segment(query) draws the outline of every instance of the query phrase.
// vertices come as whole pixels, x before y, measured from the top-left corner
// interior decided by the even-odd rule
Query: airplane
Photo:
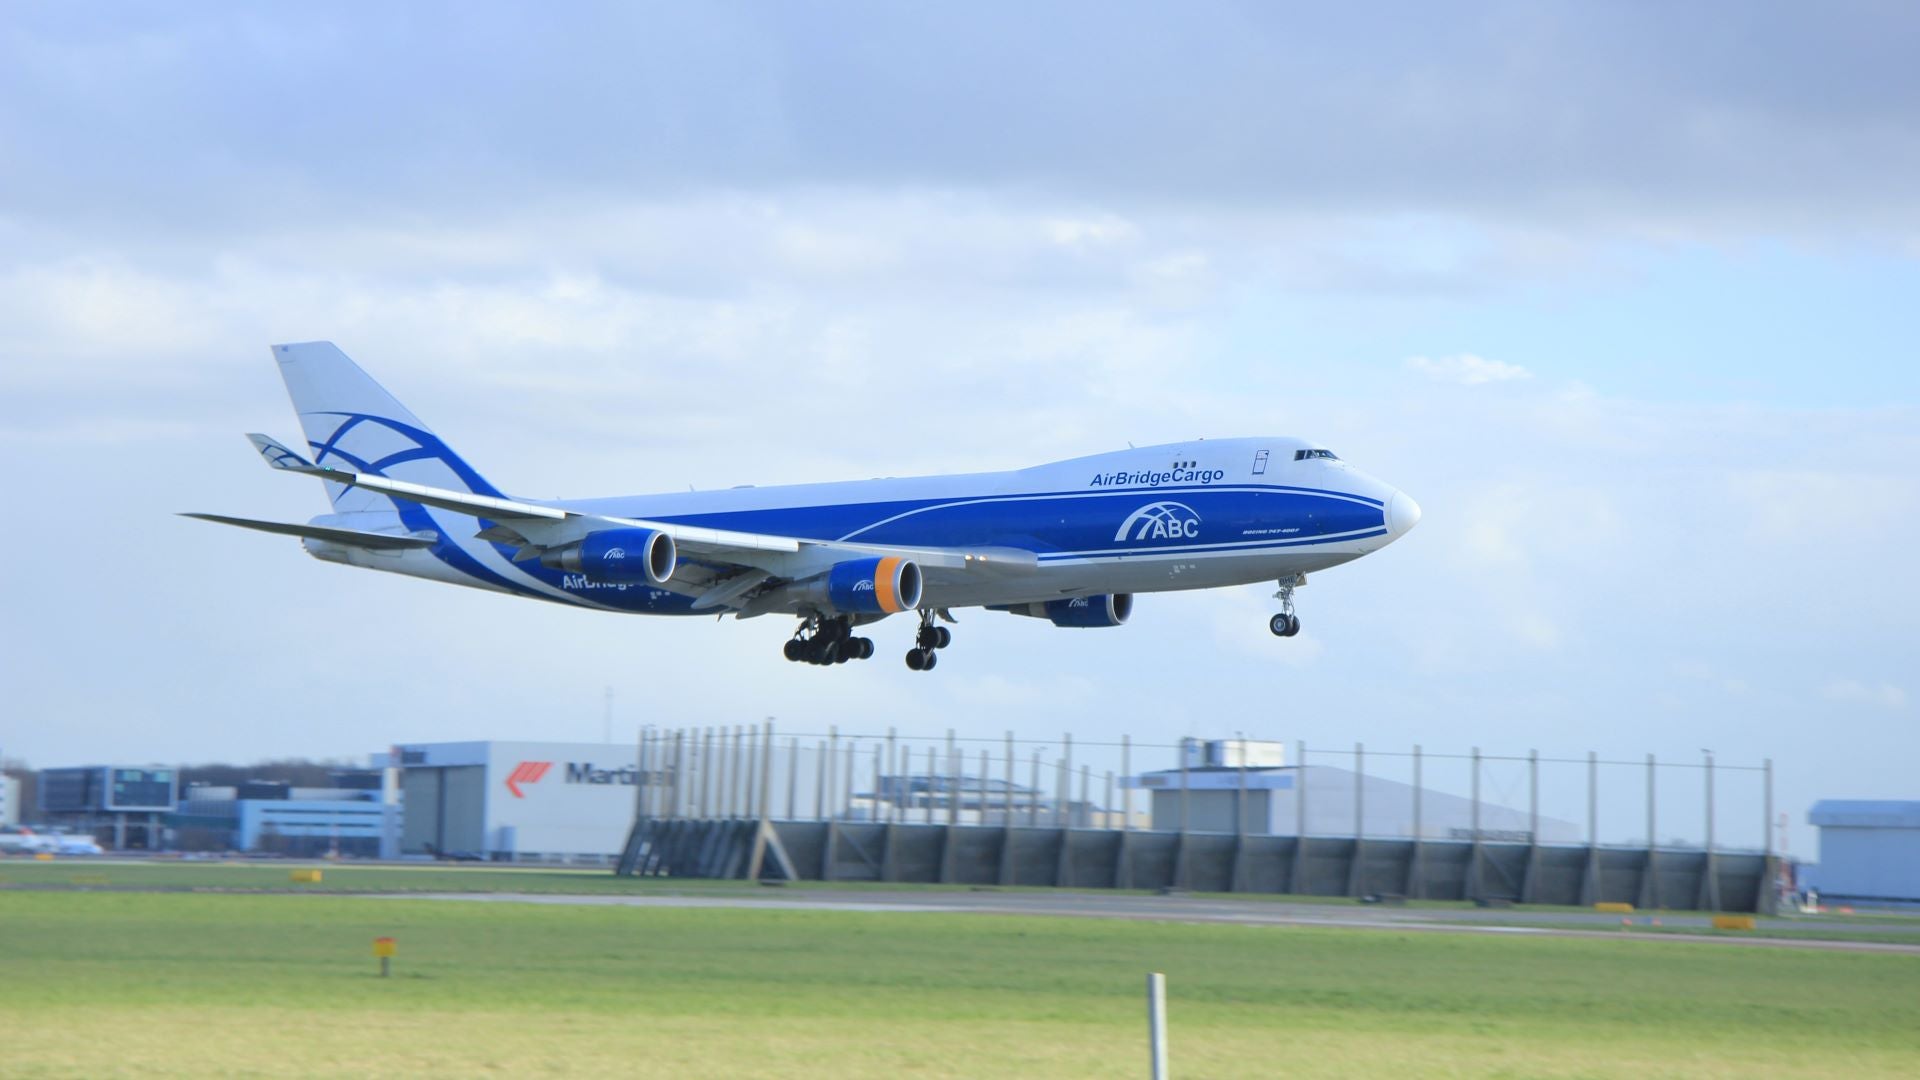
[[[321,341],[271,346],[312,456],[258,433],[247,436],[270,467],[321,480],[334,510],[301,525],[197,512],[182,516],[295,537],[318,559],[600,610],[665,615],[798,616],[797,630],[783,648],[787,660],[825,666],[874,656],[874,641],[854,631],[898,613],[918,615],[908,668],[929,671],[952,640],[953,609],[974,607],[1043,619],[1068,628],[1116,627],[1129,621],[1135,594],[1276,582],[1280,607],[1267,628],[1284,639],[1300,632],[1293,592],[1313,573],[1357,559],[1399,539],[1421,519],[1418,503],[1310,441],[1284,437],[1211,439],[1110,452],[1010,471],[583,499],[518,499],[497,489],[333,344]]]

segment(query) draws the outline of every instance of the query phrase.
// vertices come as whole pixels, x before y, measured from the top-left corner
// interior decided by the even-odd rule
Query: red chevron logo
[[[545,761],[523,761],[518,764],[507,777],[503,783],[515,798],[523,798],[524,794],[519,785],[524,784],[530,785],[540,781],[552,767],[552,763]]]

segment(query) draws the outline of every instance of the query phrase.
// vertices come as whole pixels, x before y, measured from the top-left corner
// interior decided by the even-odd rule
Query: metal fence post
[[[684,794],[681,782],[685,772],[684,763],[684,730],[676,729],[673,734],[671,751],[672,771],[667,792],[666,809],[665,817],[670,820],[675,820],[681,807]]]
[[[849,738],[844,755],[842,785],[842,816],[852,817],[852,802],[854,791],[854,774],[856,766],[856,739]]]
[[[1590,750],[1587,757],[1588,767],[1588,824],[1587,835],[1588,849],[1586,867],[1583,877],[1581,905],[1586,905],[1596,902],[1601,898],[1599,852],[1597,837],[1597,809],[1598,763],[1597,752]]]
[[[1058,775],[1059,779],[1059,793],[1057,798],[1054,824],[1058,827],[1070,824],[1070,819],[1065,816],[1067,806],[1071,801],[1072,753],[1072,737],[1070,733],[1063,733],[1063,754]]]
[[[713,785],[711,779],[714,750],[714,728],[708,727],[701,730],[699,760],[699,785],[698,817],[705,819],[709,817],[709,794]]]
[[[1014,801],[1015,761],[1013,733],[1009,730],[1005,734],[1005,776],[1004,807],[1004,826],[1010,829],[1014,824]]]
[[[1297,762],[1295,767],[1296,837],[1288,891],[1295,894],[1305,894],[1308,888],[1307,861],[1309,844],[1307,836],[1307,746],[1303,739],[1297,742]]]
[[[639,776],[634,777],[634,816],[644,822],[647,817],[647,797],[653,793],[647,784],[647,724],[641,724],[637,741],[638,747],[633,750],[639,760]]]
[[[759,787],[756,802],[758,820],[764,825],[768,822],[771,816],[770,800],[771,788],[771,761],[774,738],[774,724],[772,718],[767,718],[763,724],[757,744],[760,748]]]
[[[1039,803],[1040,763],[1041,749],[1035,748],[1031,759],[1030,782],[1032,793],[1030,800],[1028,822],[1029,827],[1038,827]]]
[[[1180,795],[1178,817],[1178,830],[1182,837],[1181,845],[1184,850],[1184,839],[1189,827],[1189,764],[1192,739],[1182,739],[1180,746]]]
[[[765,818],[766,777],[764,771],[768,756],[765,751],[763,732],[760,728],[749,726],[745,730],[746,744],[744,756],[745,767],[743,781],[744,816],[750,818]]]
[[[1481,810],[1481,749],[1476,746],[1472,748],[1472,771],[1471,784],[1472,800],[1470,824],[1471,833],[1470,862],[1468,881],[1468,899],[1479,899],[1483,894],[1483,886]]]
[[[1130,764],[1130,736],[1122,735],[1122,764],[1121,768],[1122,778],[1122,831],[1131,831],[1131,794],[1132,788],[1129,782],[1131,777]]]
[[[1537,845],[1539,828],[1539,785],[1538,750],[1532,748],[1529,752],[1529,817],[1528,842],[1530,846]]]
[[[789,737],[789,759],[788,763],[786,820],[796,819],[797,807],[798,745],[797,737]]]
[[[1773,828],[1773,762],[1768,758],[1763,760],[1763,882],[1756,906],[1763,915],[1777,914],[1779,896],[1779,873],[1775,856]]]
[[[739,724],[729,731],[723,727],[723,751],[719,769],[721,802],[719,816],[729,818],[737,816],[737,794],[742,734]]]
[[[886,754],[886,768],[888,775],[882,777],[882,783],[899,784],[901,780],[896,757],[896,729],[890,726],[887,733]],[[891,824],[899,819],[899,809],[898,792],[889,789],[887,821]],[[881,784],[876,784],[877,793]]]
[[[826,804],[827,792],[831,782],[830,760],[826,740],[816,738],[816,784],[813,820],[818,821],[827,820]]]
[[[1354,835],[1357,842],[1364,838],[1364,782],[1365,778],[1364,761],[1364,744],[1356,741],[1354,754],[1355,762],[1354,807],[1355,813]],[[1358,855],[1358,849],[1356,845],[1356,860]]]
[[[1412,759],[1413,778],[1412,811],[1413,853],[1410,867],[1407,894],[1416,899],[1424,898],[1424,841],[1422,817],[1423,767],[1422,747],[1417,743],[1413,748]]]
[[[947,733],[948,810],[947,821],[949,826],[957,824],[964,767],[963,759],[956,752],[954,729],[948,728]]]
[[[988,779],[990,775],[990,758],[989,751],[983,747],[979,752],[979,793],[977,804],[978,824],[985,826],[988,821]]]
[[[1714,818],[1714,760],[1712,752],[1703,750],[1705,787],[1705,813],[1706,849],[1710,856],[1715,851]]]
[[[816,818],[839,817],[839,811],[833,807],[832,793],[836,787],[839,759],[837,725],[829,725],[829,737],[824,748],[824,775],[821,794],[817,802],[824,802],[826,813],[816,813]]]

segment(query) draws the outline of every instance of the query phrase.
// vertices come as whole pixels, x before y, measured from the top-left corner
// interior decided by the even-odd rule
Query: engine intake
[[[671,577],[677,565],[677,549],[671,535],[654,530],[634,528],[603,530],[590,533],[576,544],[543,553],[539,562],[548,568],[580,573],[592,582],[615,584],[661,584]]]
[[[1070,628],[1103,628],[1123,625],[1130,617],[1134,595],[1122,593],[1004,606],[995,606],[995,610],[1002,610],[1019,615],[1049,619],[1055,626]]]

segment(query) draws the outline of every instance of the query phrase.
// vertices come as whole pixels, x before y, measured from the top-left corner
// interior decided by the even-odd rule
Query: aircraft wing
[[[641,528],[668,534],[682,553],[716,572],[677,575],[663,587],[701,597],[703,606],[738,608],[760,580],[731,571],[756,571],[769,578],[798,580],[813,576],[846,559],[878,555],[910,558],[925,570],[945,578],[949,574],[1016,573],[1038,565],[1031,552],[999,548],[969,549],[901,546],[814,540],[588,513],[553,506],[423,485],[370,474],[316,465],[263,434],[248,437],[272,467],[482,519],[492,524],[475,534],[482,539],[521,547],[517,561],[537,557],[542,551],[575,543],[591,532],[608,528]]]
[[[325,541],[374,550],[399,550],[429,548],[435,543],[434,538],[310,525],[275,522],[204,513],[185,513],[180,516],[241,527],[271,533]]]

